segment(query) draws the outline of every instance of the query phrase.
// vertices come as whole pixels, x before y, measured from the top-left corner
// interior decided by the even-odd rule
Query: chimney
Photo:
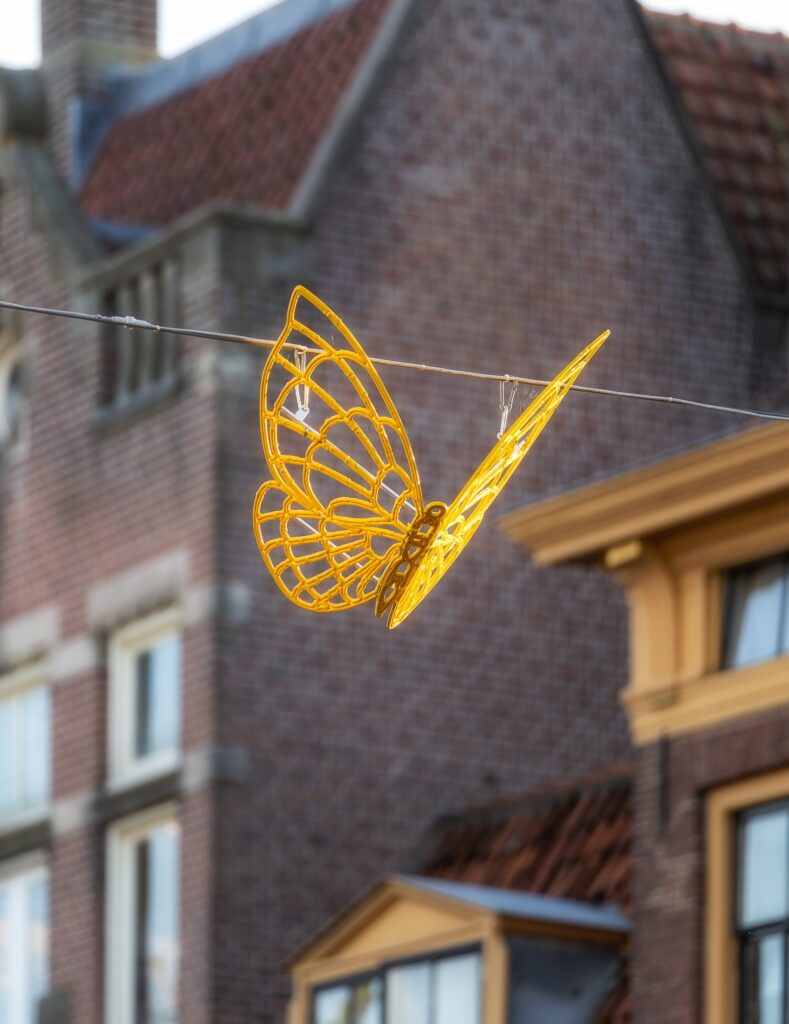
[[[72,136],[77,101],[88,101],[100,86],[104,70],[112,66],[138,67],[155,58],[157,42],[157,0],[41,0],[42,68],[47,90],[48,132],[51,148],[63,177],[70,181],[73,172],[70,140]]]

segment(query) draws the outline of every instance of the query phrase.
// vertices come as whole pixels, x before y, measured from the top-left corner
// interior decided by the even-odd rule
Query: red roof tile
[[[518,890],[599,904],[616,902],[628,913],[632,906],[632,810],[630,769],[619,766],[578,783],[535,792],[520,800],[502,802],[444,819],[437,827],[422,868],[423,874],[450,880]],[[630,1018],[627,966],[625,962],[616,985],[599,1010],[594,1024],[628,1024]]]
[[[705,166],[718,189],[727,214],[738,233],[758,284],[772,290],[786,290],[789,280],[789,39],[779,34],[771,35],[743,30],[733,25],[715,25],[684,16],[645,11],[657,49],[677,90],[688,121],[700,147]]]
[[[375,35],[392,0],[360,0],[311,25],[286,40],[165,101],[121,118],[110,129],[79,193],[82,208],[88,215],[117,223],[160,226],[192,210],[220,201],[243,201],[282,210],[291,199]]]

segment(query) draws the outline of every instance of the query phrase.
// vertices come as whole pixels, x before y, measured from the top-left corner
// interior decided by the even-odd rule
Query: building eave
[[[528,548],[536,564],[545,566],[580,561],[595,561],[611,547],[652,536],[738,505],[742,505],[789,489],[789,424],[778,423],[760,427],[695,448],[689,451],[513,512],[500,519],[501,528],[514,542]]]

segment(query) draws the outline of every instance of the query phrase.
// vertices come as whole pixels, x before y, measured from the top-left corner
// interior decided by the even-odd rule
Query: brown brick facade
[[[641,1024],[690,1024],[704,1019],[705,801],[710,790],[785,767],[789,761],[789,712],[780,709],[725,726],[675,738],[640,749],[636,760],[638,796],[635,820],[635,879],[638,914],[632,983],[635,1019]]]
[[[33,370],[28,452],[0,470],[0,617],[4,623],[50,604],[59,610],[58,646],[82,637],[96,648],[93,663],[54,684],[54,832],[51,850],[53,988],[71,992],[74,1024],[100,1024],[102,1008],[104,834],[112,809],[101,803],[106,763],[105,644],[114,621],[91,608],[90,592],[123,572],[177,553],[185,570],[169,574],[167,592],[127,605],[127,616],[147,610],[146,601],[178,600],[194,611],[185,631],[184,744],[188,765],[177,782],[182,826],[182,1009],[188,1024],[279,1023],[287,990],[282,958],[372,878],[407,862],[415,838],[436,813],[620,760],[629,748],[616,697],[626,674],[624,603],[612,585],[578,569],[538,573],[501,535],[493,514],[464,558],[409,623],[389,634],[369,610],[315,618],[287,606],[259,561],[249,524],[252,496],[266,474],[257,429],[258,353],[187,342],[182,389],[144,414],[96,422],[101,345],[93,327],[31,319],[24,322]],[[601,329],[614,333],[585,382],[739,404],[749,400],[742,368],[750,358],[751,308],[730,248],[661,91],[630,0],[558,0],[554,3],[438,0],[415,3],[413,19],[330,181],[316,223],[300,233],[229,216],[167,239],[182,265],[182,323],[275,335],[292,285],[303,280],[335,308],[373,354],[473,368],[550,375]],[[500,511],[681,446],[726,425],[717,416],[576,395],[569,399],[502,500]],[[389,369],[384,376],[414,442],[426,498],[450,498],[494,441],[498,423],[496,386]],[[74,265],[18,177],[2,197],[0,279],[14,300],[58,304],[98,301],[109,265],[78,287],[64,278]],[[651,990],[648,960],[635,991],[646,1007]],[[637,834],[647,843],[651,820],[644,809]],[[638,777],[654,788],[645,754]],[[100,20],[120,4],[95,5]],[[90,809],[71,828],[73,806]],[[59,30],[53,14],[44,24],[55,40]]]

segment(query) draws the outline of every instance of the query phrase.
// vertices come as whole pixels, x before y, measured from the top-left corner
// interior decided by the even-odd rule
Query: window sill
[[[708,727],[785,704],[789,677],[789,654],[777,658],[741,667],[718,671],[697,677],[671,680],[660,685],[642,689],[632,687],[622,694],[622,701],[630,717],[633,738],[638,743],[650,742],[664,735],[673,735]]]
[[[49,845],[51,838],[51,824],[48,807],[37,812],[18,816],[12,819],[0,821],[0,860],[9,859]]]
[[[182,774],[180,766],[176,765],[166,771],[153,775],[138,776],[111,784],[105,791],[97,796],[95,806],[96,816],[100,822],[107,822],[136,813],[156,804],[171,800],[179,796],[182,786]]]
[[[183,373],[177,373],[136,395],[98,408],[92,415],[91,425],[98,432],[111,431],[157,410],[179,394],[183,390],[184,384]]]

